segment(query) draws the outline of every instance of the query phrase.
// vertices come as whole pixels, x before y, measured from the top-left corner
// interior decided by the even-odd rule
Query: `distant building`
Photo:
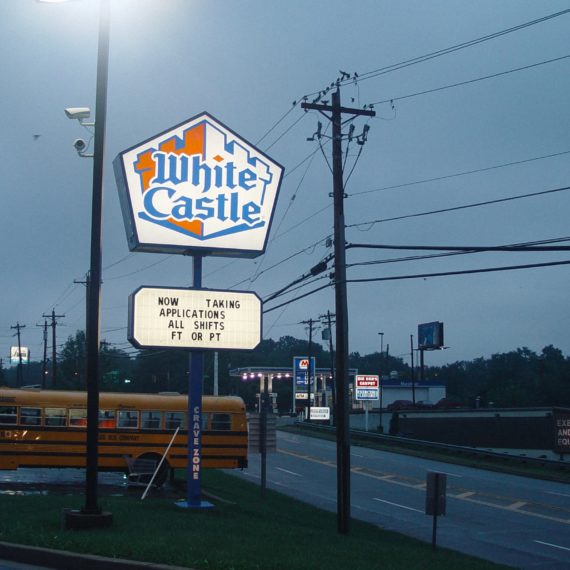
[[[436,381],[430,380],[412,382],[411,380],[399,378],[397,373],[392,373],[388,376],[382,376],[380,384],[381,388],[380,393],[380,399],[374,402],[372,407],[375,408],[381,407],[385,409],[388,406],[399,400],[414,402],[424,402],[435,404],[441,399],[446,397],[446,386]],[[360,407],[361,402],[354,402],[353,409],[356,409]]]

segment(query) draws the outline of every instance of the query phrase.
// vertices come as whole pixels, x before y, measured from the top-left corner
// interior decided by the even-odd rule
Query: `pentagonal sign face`
[[[196,253],[229,256],[255,257],[264,252],[283,172],[282,167],[207,113],[203,113],[182,124],[154,137],[119,154],[114,161],[115,176],[117,181],[129,247],[133,251],[140,251],[189,254]]]

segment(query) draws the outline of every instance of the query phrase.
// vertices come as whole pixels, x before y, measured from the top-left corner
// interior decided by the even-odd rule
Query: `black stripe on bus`
[[[84,458],[86,457],[84,453],[77,453],[67,452],[63,453],[41,452],[27,453],[25,457],[29,460],[36,457],[39,458],[53,457],[70,458]],[[241,456],[231,455],[215,455],[203,454],[201,459],[216,460],[234,460],[239,458]],[[121,454],[99,454],[99,458],[120,458],[124,456]],[[182,455],[172,455],[171,459],[182,460],[187,460],[188,454]],[[38,467],[35,464],[21,463],[18,467]],[[4,454],[5,456],[21,455],[18,453],[8,452]],[[62,467],[71,467],[68,465],[62,465]],[[54,466],[46,466],[47,469]],[[121,469],[122,465],[116,468]],[[103,470],[107,467],[103,466]],[[125,469],[127,466],[125,462]]]

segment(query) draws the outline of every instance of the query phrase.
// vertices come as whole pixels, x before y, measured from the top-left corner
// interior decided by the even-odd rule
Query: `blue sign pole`
[[[187,469],[187,500],[178,502],[178,506],[189,508],[204,508],[213,507],[211,503],[201,500],[202,441],[202,425],[201,421],[202,409],[203,373],[204,350],[191,350],[189,357],[188,402],[188,435],[187,450],[188,454]],[[202,289],[202,256],[196,254],[193,258],[193,288]]]

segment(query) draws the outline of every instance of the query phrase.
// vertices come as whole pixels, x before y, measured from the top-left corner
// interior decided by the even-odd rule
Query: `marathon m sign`
[[[282,167],[207,113],[203,113],[119,154],[114,161],[115,176],[117,181],[130,251],[252,257],[256,257],[264,252],[283,172]]]

